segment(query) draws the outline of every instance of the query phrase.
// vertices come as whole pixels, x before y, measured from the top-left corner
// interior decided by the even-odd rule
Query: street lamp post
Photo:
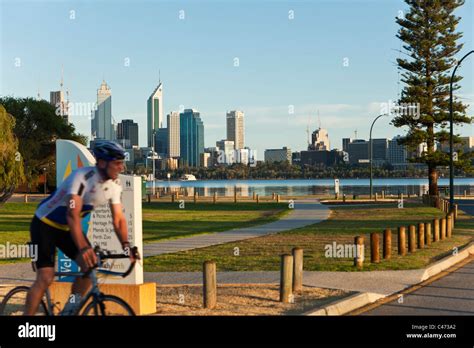
[[[45,168],[47,167],[43,168],[44,174],[44,193],[45,197],[47,193],[47,173],[46,175],[47,171],[46,173],[47,168]]]
[[[373,152],[372,137],[372,133],[373,127],[375,123],[380,117],[385,116],[389,116],[386,114],[382,114],[378,116],[377,116],[372,123],[370,130],[369,145],[369,152],[370,172],[370,199],[372,199],[373,193]]]
[[[450,207],[454,207],[454,176],[453,143],[453,87],[453,80],[457,69],[465,58],[474,52],[474,50],[471,50],[458,61],[453,71],[450,81],[450,187]]]

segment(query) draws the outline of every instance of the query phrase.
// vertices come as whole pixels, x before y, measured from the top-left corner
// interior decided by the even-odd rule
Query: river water
[[[252,196],[254,192],[262,196],[268,196],[274,193],[284,195],[295,196],[329,194],[334,194],[334,179],[295,179],[293,180],[208,180],[186,181],[155,181],[155,187],[156,191],[164,194],[174,191],[179,191],[183,194],[188,195],[193,195],[195,191],[201,196],[212,196],[216,191],[218,196],[232,196],[235,189],[240,196]],[[373,179],[374,192],[379,192],[384,191],[386,195],[402,193],[407,194],[415,194],[419,195],[425,193],[428,189],[428,179],[393,178],[387,179]],[[340,193],[349,195],[356,194],[369,194],[370,188],[370,183],[369,179],[340,179]],[[474,178],[456,178],[454,182],[454,190],[456,195],[463,194],[465,190],[467,194],[474,194]],[[438,182],[441,193],[449,187],[449,178],[441,178]],[[147,181],[147,186],[150,190],[153,184]]]

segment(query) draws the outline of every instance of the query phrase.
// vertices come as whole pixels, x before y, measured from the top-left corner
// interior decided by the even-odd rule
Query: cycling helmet
[[[125,150],[118,144],[112,141],[102,141],[104,142],[97,143],[94,147],[93,151],[94,155],[97,160],[102,159],[106,161],[122,160],[125,159]]]

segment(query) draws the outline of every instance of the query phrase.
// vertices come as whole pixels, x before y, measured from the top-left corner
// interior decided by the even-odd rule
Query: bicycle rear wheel
[[[87,305],[81,315],[88,316],[135,316],[135,312],[133,310],[125,301],[118,297],[113,295],[101,295],[100,298],[95,301],[93,300]]]
[[[14,316],[23,315],[26,308],[26,300],[28,292],[30,288],[26,286],[18,286],[8,292],[2,301],[0,305],[0,316]],[[42,299],[35,314],[40,316],[49,315],[46,304],[46,302]]]

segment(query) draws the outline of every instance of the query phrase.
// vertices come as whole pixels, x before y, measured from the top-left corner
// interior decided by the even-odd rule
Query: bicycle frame
[[[90,278],[92,282],[92,286],[90,290],[82,297],[80,302],[76,310],[73,315],[78,315],[92,296],[93,304],[97,305],[99,303],[98,299],[102,294],[99,288],[97,278],[97,272],[104,274],[124,277],[128,275],[133,268],[134,264],[131,264],[130,268],[125,272],[118,272],[101,269],[97,270],[93,268],[88,272],[55,272],[55,277],[71,276],[77,278],[82,277],[86,275]],[[54,316],[54,303],[53,305],[50,292],[48,287],[45,293],[46,296],[48,315]],[[109,258],[128,258],[128,256],[119,257],[121,256],[115,254],[115,257],[112,257],[105,255],[102,257],[98,252],[98,265],[101,265],[101,260]]]

